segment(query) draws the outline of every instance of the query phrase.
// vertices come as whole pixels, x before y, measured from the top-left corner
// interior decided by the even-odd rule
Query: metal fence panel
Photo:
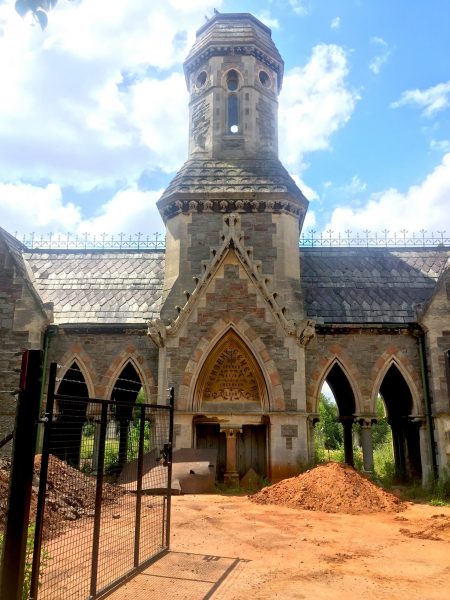
[[[173,419],[173,405],[136,404],[123,406],[114,401],[53,394],[56,366],[52,365],[42,454],[40,458],[40,494],[37,512],[35,550],[31,598],[42,600],[80,600],[98,598],[153,560],[168,551],[169,535],[171,461],[163,456],[171,447],[171,434]]]

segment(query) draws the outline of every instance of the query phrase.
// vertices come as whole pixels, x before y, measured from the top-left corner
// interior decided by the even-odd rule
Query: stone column
[[[427,424],[425,418],[420,418],[419,427],[420,452],[421,456],[422,476],[422,486],[427,486],[430,482],[430,480],[433,475],[433,471],[432,467],[430,454],[429,450],[428,435],[428,431]]]
[[[354,419],[352,415],[347,416],[343,416],[339,417],[339,421],[342,423],[343,427],[344,454],[344,459],[346,464],[353,467],[354,465],[353,447],[353,443],[352,428]]]
[[[226,470],[224,476],[224,482],[227,487],[237,487],[239,484],[239,475],[237,471],[237,459],[236,455],[237,445],[236,443],[237,435],[241,430],[237,428],[224,428],[223,430],[226,435]]]
[[[315,450],[315,425],[320,421],[320,417],[319,413],[310,413],[307,418],[308,434],[308,462],[310,466],[314,466],[316,461]]]
[[[373,454],[372,424],[375,422],[375,419],[369,418],[362,418],[358,420],[358,421],[361,426],[361,438],[363,457],[363,469],[365,473],[369,474],[373,474],[374,469]]]

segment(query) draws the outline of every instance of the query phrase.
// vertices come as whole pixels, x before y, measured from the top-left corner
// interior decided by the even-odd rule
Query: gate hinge
[[[49,413],[42,413],[36,422],[39,423],[48,423],[49,421]]]

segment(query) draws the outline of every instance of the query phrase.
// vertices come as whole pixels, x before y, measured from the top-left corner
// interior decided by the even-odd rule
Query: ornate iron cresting
[[[152,234],[144,234],[140,232],[133,234],[118,233],[113,235],[104,233],[97,235],[91,235],[87,233],[79,234],[65,233],[67,234],[53,234],[51,232],[45,235],[32,233],[24,235],[21,237],[15,232],[15,236],[27,249],[52,250],[78,249],[79,250],[132,250],[165,249],[165,235],[157,232]]]
[[[361,232],[353,232],[347,229],[343,234],[332,230],[322,231],[309,230],[307,233],[302,233],[299,242],[300,247],[425,247],[450,246],[450,238],[445,231],[429,232],[422,230],[418,232],[410,232],[407,230],[394,231],[384,230],[380,232],[373,232],[369,230],[365,230]]]
[[[311,230],[301,234],[299,241],[299,247],[425,247],[450,246],[450,236],[444,231],[429,232],[423,229],[418,232],[410,232],[406,230],[394,231],[384,230],[380,232],[374,232],[367,230],[360,232],[354,232],[347,230],[343,233],[331,230],[323,231]],[[15,237],[29,250],[129,250],[165,250],[165,235],[160,233],[146,234],[139,232],[135,234],[120,233],[111,235],[104,233],[99,235],[79,234],[56,234],[48,233],[47,235],[31,233],[20,237],[16,232]]]

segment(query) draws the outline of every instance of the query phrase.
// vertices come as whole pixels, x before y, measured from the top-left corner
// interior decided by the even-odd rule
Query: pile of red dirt
[[[405,504],[394,495],[383,490],[353,468],[343,464],[330,462],[316,467],[297,476],[283,480],[269,487],[264,488],[255,494],[249,497],[253,502],[261,504],[274,504],[315,511],[352,514],[380,512],[378,511],[397,512],[405,509]]]
[[[84,517],[90,517],[94,516],[96,492],[96,478],[85,474],[52,455],[50,455],[49,459],[44,524],[44,537],[50,538],[64,529],[66,524]],[[0,529],[5,528],[9,483],[9,464],[4,466],[0,465]],[[104,483],[102,491],[102,504],[111,504],[115,502],[126,492],[120,487]],[[35,475],[32,492],[30,521],[34,521],[36,515],[38,480],[41,464],[41,455],[35,457]]]
[[[445,541],[450,542],[450,517],[444,514],[434,514],[426,521],[415,523],[412,528],[401,528],[400,532],[409,537],[430,540]]]

